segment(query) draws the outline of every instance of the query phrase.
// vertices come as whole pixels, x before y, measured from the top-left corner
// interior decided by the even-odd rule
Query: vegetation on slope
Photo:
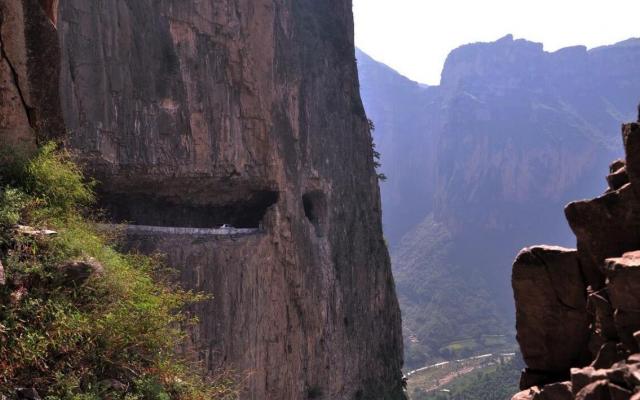
[[[479,399],[488,400],[508,400],[518,391],[520,372],[523,367],[522,358],[519,356],[512,360],[503,364],[495,365],[485,368],[477,370],[457,378],[450,383],[435,391],[427,392],[417,388],[411,394],[411,400],[475,400]]]
[[[428,218],[415,228],[415,234],[406,236],[392,254],[392,262],[396,267],[394,271],[399,299],[403,313],[403,326],[405,341],[405,369],[410,370],[443,360],[453,360],[486,353],[515,351],[515,343],[508,327],[504,322],[487,288],[488,282],[480,270],[466,269],[451,261],[452,255],[458,252],[450,232],[444,225]]]
[[[47,400],[135,399],[149,400],[230,398],[233,394],[232,380],[222,377],[208,381],[197,367],[180,357],[177,351],[185,338],[185,330],[194,320],[185,310],[185,306],[201,300],[202,296],[181,289],[170,283],[168,272],[156,258],[121,254],[111,246],[109,239],[87,216],[94,201],[93,191],[67,153],[49,143],[33,157],[20,156],[16,151],[3,151],[0,166],[0,286],[0,395],[13,396],[17,387],[33,387]]]

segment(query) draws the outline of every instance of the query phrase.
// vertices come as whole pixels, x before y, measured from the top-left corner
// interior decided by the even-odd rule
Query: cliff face
[[[58,39],[55,26],[56,4],[50,1],[28,0],[24,1],[0,1],[0,143],[33,148],[38,140],[51,139],[65,134],[58,94],[58,76],[60,67]]]
[[[220,0],[215,2],[130,0],[96,2],[62,0],[59,27],[63,53],[61,92],[71,145],[79,150],[93,174],[101,181],[101,202],[116,223],[125,220],[138,225],[186,228],[212,228],[222,224],[258,229],[251,235],[196,235],[174,230],[129,233],[126,245],[147,251],[163,251],[188,287],[214,294],[214,298],[196,309],[202,323],[193,335],[193,346],[212,371],[222,367],[248,373],[244,398],[267,399],[367,399],[402,398],[400,317],[387,251],[382,237],[379,194],[372,156],[371,139],[359,94],[354,58],[351,1]]]
[[[439,350],[456,340],[475,338],[477,345],[470,352],[495,352],[481,343],[483,334],[512,334],[513,301],[508,276],[514,253],[528,244],[549,241],[564,246],[573,246],[573,236],[563,220],[562,207],[572,199],[589,197],[601,192],[604,185],[601,174],[611,160],[621,156],[616,134],[619,125],[633,116],[640,87],[635,66],[640,62],[640,41],[636,39],[601,48],[588,50],[579,46],[546,53],[541,45],[507,36],[495,42],[470,44],[453,51],[446,62],[440,85],[427,87],[411,81],[362,54],[358,55],[365,108],[376,126],[374,135],[378,151],[382,154],[382,171],[389,179],[382,185],[383,221],[386,235],[392,246],[392,258],[404,319],[408,361],[413,366],[423,365],[430,359],[450,355]]]
[[[514,264],[512,279],[516,303],[517,336],[527,368],[522,374],[521,388],[526,389],[513,398],[518,400],[537,399],[640,399],[640,291],[640,238],[638,231],[640,220],[639,176],[640,124],[633,123],[622,126],[626,160],[619,160],[611,164],[608,178],[609,188],[602,197],[570,203],[565,209],[566,217],[577,239],[577,250],[545,246],[527,248],[521,251]]]

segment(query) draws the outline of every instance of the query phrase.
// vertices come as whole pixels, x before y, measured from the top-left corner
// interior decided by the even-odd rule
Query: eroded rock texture
[[[522,373],[521,392],[513,399],[566,399],[623,400],[640,398],[640,200],[636,194],[640,183],[640,126],[635,122],[622,127],[626,159],[612,162],[607,180],[609,188],[604,195],[595,199],[575,202],[568,205],[565,210],[568,221],[577,238],[578,251],[545,246],[525,249],[518,255],[513,268],[513,286],[516,302],[518,339],[528,368]]]
[[[153,0],[117,0],[101,2],[63,0],[58,22],[63,51],[62,96],[71,145],[81,152],[90,170],[101,182],[102,203],[114,219],[139,224],[205,228],[225,224],[262,229],[260,234],[227,238],[165,234],[129,235],[127,244],[149,252],[162,251],[179,270],[184,285],[213,294],[214,298],[197,309],[202,322],[193,336],[193,345],[211,371],[221,367],[247,373],[245,399],[367,399],[402,398],[400,316],[380,221],[380,200],[371,147],[371,138],[359,95],[354,53],[350,0],[219,0],[213,1]]]
[[[46,140],[64,135],[64,127],[58,93],[58,80],[60,68],[60,52],[55,24],[56,2],[33,0],[1,0],[0,5],[0,143],[33,148],[38,140]]]
[[[581,277],[576,251],[559,247],[541,246],[524,249],[518,256],[514,264],[512,278],[516,303],[518,340],[521,346],[524,359],[528,367],[534,370],[552,371],[559,374],[577,364],[588,362],[587,344],[589,339],[589,319],[586,312],[586,287]]]

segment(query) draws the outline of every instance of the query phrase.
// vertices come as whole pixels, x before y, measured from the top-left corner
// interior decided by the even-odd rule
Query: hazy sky
[[[463,44],[480,41],[493,41],[511,32],[516,37],[544,43],[546,51],[552,51],[571,45],[583,44],[592,47],[613,43],[632,37],[640,37],[640,0],[403,0],[353,0],[355,19],[356,45],[376,59],[385,63],[412,79],[423,83],[438,84],[442,67],[448,53],[453,49]]]

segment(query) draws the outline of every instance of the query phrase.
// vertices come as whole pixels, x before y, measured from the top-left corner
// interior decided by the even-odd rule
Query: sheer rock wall
[[[261,228],[263,233],[224,240],[189,235],[131,234],[127,246],[165,253],[186,286],[213,294],[214,298],[196,309],[202,322],[193,335],[193,346],[211,370],[224,366],[248,374],[244,399],[366,399],[403,398],[401,383],[402,348],[400,315],[380,220],[380,200],[367,121],[360,98],[354,54],[351,2],[347,0],[215,0],[116,0],[103,2],[62,0],[58,23],[63,52],[61,91],[70,144],[79,151],[91,172],[99,179],[102,205],[114,215],[145,225],[172,224],[182,226],[241,222]],[[258,216],[247,223],[246,213]]]
[[[0,143],[23,147],[34,148],[37,141],[55,138],[65,134],[58,94],[58,77],[60,69],[60,53],[55,25],[56,3],[51,1],[26,0],[22,1],[12,0],[1,0],[0,5]]]

